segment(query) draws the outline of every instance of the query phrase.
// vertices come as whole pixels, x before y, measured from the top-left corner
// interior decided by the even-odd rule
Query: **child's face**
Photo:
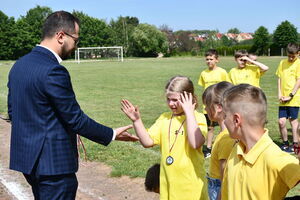
[[[206,56],[206,63],[209,68],[212,69],[215,67],[218,62],[218,59],[214,56],[216,55],[212,55],[210,56]]]
[[[289,62],[293,62],[297,59],[298,53],[294,53],[296,54],[288,54],[287,57],[288,55],[288,60]]]
[[[183,113],[183,111],[182,107],[181,107],[179,102],[180,98],[180,93],[176,92],[171,92],[166,94],[167,102],[168,105],[171,110],[172,110],[173,114],[178,115]]]
[[[235,59],[237,63],[239,68],[244,68],[246,65],[247,61],[243,59],[241,58],[243,57],[240,57]]]
[[[205,109],[207,113],[209,118],[211,121],[215,121],[218,122],[218,121],[223,119],[224,117],[223,118],[222,106],[219,104],[215,104],[211,105],[211,107],[206,106]]]

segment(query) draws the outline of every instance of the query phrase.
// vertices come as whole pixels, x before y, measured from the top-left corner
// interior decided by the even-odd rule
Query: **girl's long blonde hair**
[[[193,97],[193,103],[196,103],[195,109],[197,108],[198,104],[197,98],[195,94],[194,93],[194,87],[193,83],[189,78],[185,76],[178,75],[173,77],[168,81],[168,82],[165,87],[165,94],[175,92],[179,93],[183,93],[185,90],[187,93],[191,93]]]

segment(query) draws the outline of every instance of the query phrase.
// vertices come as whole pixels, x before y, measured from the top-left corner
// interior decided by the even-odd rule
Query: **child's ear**
[[[233,120],[235,127],[240,127],[242,122],[242,119],[240,114],[238,113],[234,113],[233,118]]]

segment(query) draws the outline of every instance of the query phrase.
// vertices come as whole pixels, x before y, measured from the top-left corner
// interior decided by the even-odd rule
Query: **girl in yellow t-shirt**
[[[208,114],[210,120],[218,122],[220,128],[220,132],[217,136],[214,142],[211,155],[210,162],[208,180],[208,191],[210,200],[217,200],[220,196],[221,183],[226,162],[234,145],[235,141],[231,139],[227,130],[224,123],[224,114],[222,106],[222,97],[225,91],[233,86],[231,83],[225,81],[209,86],[204,92],[202,96],[202,100]]]
[[[195,111],[197,100],[194,94],[194,87],[192,81],[188,78],[184,76],[175,76],[169,80],[165,88],[165,92],[168,106],[172,112],[162,113],[150,129],[146,130],[142,121],[138,107],[133,105],[127,100],[122,100],[122,111],[132,120],[135,131],[140,140],[141,144],[146,148],[156,145],[160,145],[161,159],[160,166],[160,200],[204,200],[208,199],[206,179],[205,180],[204,159],[202,151],[202,145],[204,144],[207,131],[207,126],[205,116]]]

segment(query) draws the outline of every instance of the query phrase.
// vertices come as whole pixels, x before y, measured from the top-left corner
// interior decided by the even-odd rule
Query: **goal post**
[[[123,47],[121,46],[114,46],[110,47],[85,47],[77,48],[77,50],[75,52],[75,61],[78,63],[82,62],[86,62],[91,61],[89,62],[98,61],[118,61],[123,62]]]

